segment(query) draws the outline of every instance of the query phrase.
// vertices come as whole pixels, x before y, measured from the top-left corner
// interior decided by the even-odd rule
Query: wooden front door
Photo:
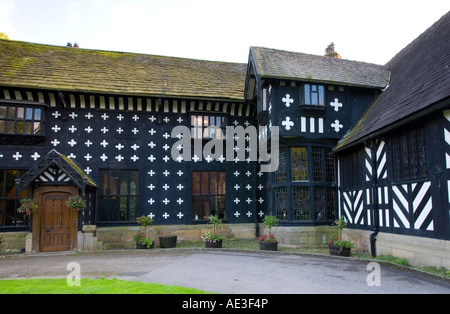
[[[75,187],[47,187],[38,187],[35,193],[35,199],[38,203],[39,209],[39,251],[44,252],[68,251],[76,249],[77,237],[77,214],[76,210],[70,209],[66,204],[70,196],[75,195],[76,191]]]

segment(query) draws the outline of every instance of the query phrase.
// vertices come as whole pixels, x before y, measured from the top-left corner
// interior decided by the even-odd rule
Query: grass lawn
[[[176,286],[168,286],[159,284],[138,282],[139,281],[124,281],[116,279],[81,279],[81,284],[79,287],[75,286],[71,287],[67,284],[67,280],[65,279],[36,279],[14,280],[0,280],[0,294],[208,294],[208,292],[203,291],[192,288],[187,288]]]

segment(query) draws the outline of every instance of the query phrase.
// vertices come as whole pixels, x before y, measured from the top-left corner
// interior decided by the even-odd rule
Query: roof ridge
[[[294,51],[275,48],[264,47],[260,46],[251,46],[251,48],[263,49],[276,51],[279,52],[283,52],[301,55],[309,56],[332,60],[336,60],[336,62],[353,62],[365,64],[378,66],[383,67],[385,67],[385,65],[369,62],[364,61],[354,60],[343,58],[338,58],[340,59],[329,57],[330,56],[321,55],[310,53],[300,52]]]

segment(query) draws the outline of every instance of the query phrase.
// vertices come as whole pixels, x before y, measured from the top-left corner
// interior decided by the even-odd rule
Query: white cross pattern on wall
[[[338,109],[343,107],[343,104],[338,102],[340,101],[336,98],[335,98],[334,102],[332,102],[331,101],[330,106],[334,107],[334,109],[337,113],[338,111],[340,110]]]
[[[331,123],[331,127],[335,129],[335,130],[337,134],[340,130],[341,129],[343,128],[343,125],[339,123],[341,122],[339,120],[335,120],[335,121],[332,125]]]
[[[288,131],[294,126],[294,122],[293,121],[292,122],[290,117],[286,117],[286,120],[282,122],[282,124],[286,129]]]
[[[286,94],[286,98],[285,96],[282,100],[289,109],[290,105],[294,103],[294,100],[289,97],[291,97],[290,94]]]

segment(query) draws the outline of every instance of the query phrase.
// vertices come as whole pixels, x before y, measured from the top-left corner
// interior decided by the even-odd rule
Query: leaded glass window
[[[100,181],[101,187],[99,193],[99,210],[98,217],[100,222],[134,222],[139,212],[138,192],[139,172],[135,170],[100,170]]]
[[[20,199],[28,197],[29,192],[28,190],[24,190],[19,194],[16,188],[15,180],[18,179],[25,174],[26,170],[15,170],[7,169],[9,170],[0,169],[0,227],[13,227],[24,226],[26,223],[26,218],[25,214],[17,213],[17,210],[20,206]]]
[[[310,220],[310,202],[309,187],[293,187],[292,190],[293,217],[293,220]]]
[[[287,178],[287,171],[286,152],[286,148],[282,147],[280,147],[279,150],[279,167],[277,171],[275,173],[275,181],[278,183],[282,182],[286,182]]]
[[[276,188],[275,191],[275,197],[276,215],[278,219],[283,220],[288,220],[288,210],[289,206],[288,201],[288,196],[287,189],[288,188],[285,187],[281,188]]]
[[[291,148],[291,163],[292,181],[307,181],[308,179],[308,162],[307,147],[295,147]]]

